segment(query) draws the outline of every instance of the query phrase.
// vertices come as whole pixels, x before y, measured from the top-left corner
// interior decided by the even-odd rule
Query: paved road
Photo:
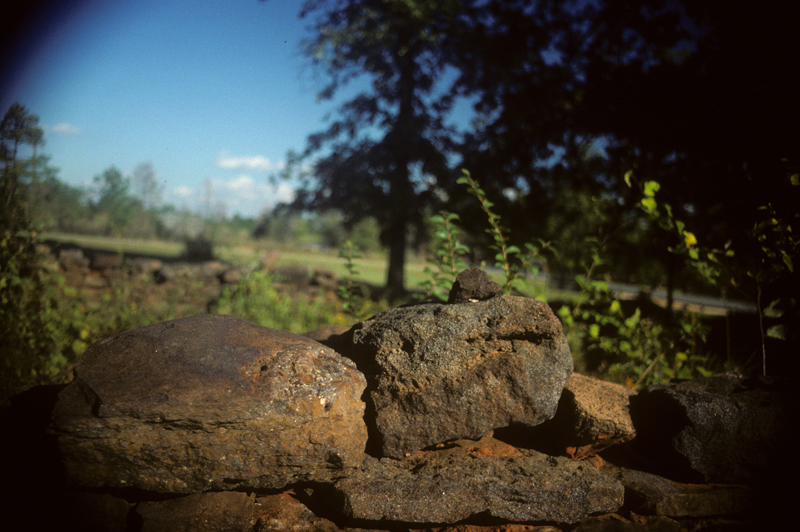
[[[747,301],[724,299],[701,295],[678,293],[673,293],[673,299],[676,307],[686,307],[695,311],[710,314],[724,314],[728,312],[751,313],[755,314],[757,310],[756,305]],[[642,291],[641,287],[636,285],[616,282],[608,282],[609,289],[623,299],[633,299]],[[655,303],[665,306],[667,299],[667,292],[663,288],[651,292],[651,298]],[[548,283],[548,274],[541,273],[537,275],[528,277],[543,282]],[[497,267],[484,266],[485,270],[502,275],[503,271]],[[566,277],[573,279],[574,275]]]
[[[701,312],[716,313],[724,313],[730,311],[744,313],[756,313],[757,309],[756,305],[745,301],[715,298],[715,297],[691,294],[679,293],[673,293],[673,299],[676,306],[687,306]],[[610,290],[617,293],[634,296],[638,295],[640,288],[634,285],[612,282],[608,284]],[[651,292],[651,297],[654,302],[665,305],[667,300],[667,290],[659,289]]]

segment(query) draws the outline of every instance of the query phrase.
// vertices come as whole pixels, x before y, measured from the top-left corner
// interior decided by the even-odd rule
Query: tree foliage
[[[124,176],[118,168],[112,166],[99,175],[95,176],[94,180],[96,197],[92,203],[92,210],[97,214],[102,213],[106,219],[105,224],[105,233],[119,235],[135,215],[138,202],[130,193],[130,179]]]
[[[306,174],[294,206],[311,210],[341,208],[348,226],[368,217],[376,219],[381,228],[380,240],[389,250],[387,285],[390,297],[400,296],[404,291],[404,262],[411,229],[422,227],[427,205],[435,201],[436,185],[451,177],[446,158],[452,143],[452,131],[445,125],[444,118],[450,103],[447,91],[442,91],[437,84],[446,65],[440,50],[443,29],[452,21],[458,2],[353,0],[327,2],[306,1],[301,16],[313,19],[313,37],[304,43],[305,52],[330,80],[318,95],[322,99],[330,99],[348,82],[365,75],[370,86],[342,105],[327,130],[310,136],[307,147],[295,162],[311,161],[313,171]]]

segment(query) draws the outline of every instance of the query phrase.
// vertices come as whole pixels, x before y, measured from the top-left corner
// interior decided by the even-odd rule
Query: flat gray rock
[[[51,432],[55,434],[70,482],[87,487],[138,488],[154,492],[189,493],[212,490],[279,488],[293,482],[325,479],[361,462],[367,434],[363,420],[364,404],[361,400],[366,381],[353,363],[325,346],[301,336],[262,327],[236,317],[219,315],[202,315],[160,323],[127,332],[94,344],[82,357],[76,368],[76,378],[61,392],[54,410]]]
[[[757,510],[757,499],[752,489],[741,485],[728,485],[716,484],[712,485],[682,484],[650,473],[611,466],[603,469],[622,482],[626,489],[626,505],[638,514],[655,515],[674,517],[705,517],[721,515],[749,514]]]
[[[593,513],[616,511],[623,503],[624,488],[620,482],[587,464],[509,447],[505,449],[489,438],[480,441],[460,440],[441,450],[420,452],[403,460],[368,458],[358,472],[336,482],[333,489],[334,494],[327,499],[335,510],[353,518],[418,523],[454,523],[478,514],[514,521],[553,521],[572,524]]]
[[[341,353],[352,358],[367,378],[367,409],[365,417],[370,435],[370,453],[396,458],[441,442],[463,438],[479,438],[491,429],[516,424],[536,426],[554,415],[564,384],[572,371],[572,358],[559,321],[545,303],[524,297],[500,296],[483,301],[454,304],[429,303],[391,309],[353,327],[351,345],[338,348]]]

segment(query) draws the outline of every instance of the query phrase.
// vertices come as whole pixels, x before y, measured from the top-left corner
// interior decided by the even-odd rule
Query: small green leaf
[[[660,183],[653,181],[646,181],[644,184],[644,192],[645,196],[652,198],[660,189]]]
[[[648,213],[653,213],[656,209],[657,204],[655,200],[651,197],[646,197],[641,200],[641,204]]]
[[[786,340],[786,334],[785,325],[780,324],[769,327],[766,332],[767,337],[777,338],[776,339]]]
[[[782,250],[781,252],[784,264],[785,264],[790,273],[793,273],[793,263],[791,258],[786,252]]]
[[[778,318],[784,315],[784,311],[777,306],[781,303],[780,298],[774,300],[764,309],[763,313],[765,317],[774,318]]]
[[[624,176],[624,180],[627,185],[630,189],[631,185],[631,179],[633,176],[633,170],[629,170],[625,172]]]

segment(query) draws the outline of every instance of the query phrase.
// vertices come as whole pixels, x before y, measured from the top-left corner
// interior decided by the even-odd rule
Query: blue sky
[[[59,179],[73,185],[88,186],[94,177],[113,165],[129,176],[139,163],[151,163],[164,190],[163,202],[196,211],[202,208],[204,185],[210,179],[215,202],[225,203],[227,215],[255,216],[278,201],[292,199],[290,184],[271,185],[267,177],[279,170],[289,148],[301,151],[309,134],[325,128],[324,116],[335,108],[336,102],[317,103],[316,94],[323,86],[298,48],[308,21],[299,19],[300,0],[85,0],[71,3],[55,20],[48,20],[46,11],[40,17],[47,29],[31,30],[26,45],[21,47],[7,83],[0,88],[1,113],[16,100],[38,116],[45,132],[44,152],[52,157],[51,164],[59,168]]]

